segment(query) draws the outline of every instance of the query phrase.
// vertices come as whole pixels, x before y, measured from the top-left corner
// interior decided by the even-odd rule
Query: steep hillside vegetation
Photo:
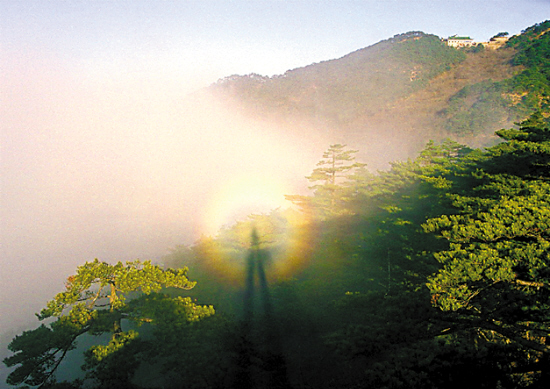
[[[537,109],[549,114],[550,78],[550,33],[550,20],[531,27],[518,36],[512,37],[504,51],[512,51],[513,55],[509,63],[512,68],[511,75],[503,79],[491,78],[476,82],[472,80],[449,99],[448,106],[443,113],[446,119],[445,129],[452,134],[460,136],[474,136],[486,134],[488,130],[496,130],[495,125],[507,126],[513,122],[523,119]],[[489,65],[481,63],[480,68]]]
[[[219,98],[236,102],[245,115],[279,122],[296,132],[302,131],[302,127],[312,127],[321,133],[331,135],[331,141],[351,144],[364,151],[361,157],[372,167],[379,167],[380,163],[414,156],[429,139],[451,138],[474,147],[489,146],[497,141],[494,132],[524,119],[536,110],[540,110],[545,116],[549,116],[550,76],[549,32],[550,20],[526,29],[521,35],[512,37],[506,45],[496,50],[480,46],[475,49],[456,49],[448,47],[439,37],[419,32],[405,33],[337,59],[291,70],[280,76],[266,77],[255,74],[225,78],[208,88]]]
[[[424,87],[429,80],[465,59],[464,53],[448,47],[440,41],[438,37],[420,32],[410,32],[392,38],[367,48],[359,50],[336,60],[327,61],[286,72],[284,75],[271,78],[256,75],[240,76],[232,76],[221,80],[212,87],[218,93],[224,93],[232,97],[236,97],[253,109],[269,110],[281,114],[291,115],[295,114],[311,116],[327,121],[334,125],[344,125],[364,114],[374,114],[398,99]]]

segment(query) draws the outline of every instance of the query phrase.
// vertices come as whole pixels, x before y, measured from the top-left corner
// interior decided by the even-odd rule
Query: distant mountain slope
[[[449,99],[448,106],[443,112],[446,119],[445,129],[454,135],[471,137],[482,136],[499,128],[527,118],[534,110],[539,109],[546,114],[550,114],[550,20],[528,28],[520,35],[511,38],[505,48],[498,50],[510,53],[512,57],[507,64],[510,68],[506,77],[492,78],[475,82],[469,78],[467,84]],[[488,63],[480,63],[477,70],[491,65]],[[501,70],[506,73],[506,68]]]
[[[345,124],[361,115],[374,113],[396,100],[424,87],[429,80],[465,59],[464,53],[446,46],[438,37],[418,32],[409,32],[349,54],[339,59],[327,61],[288,71],[284,75],[271,78],[256,75],[240,76],[232,76],[221,80],[212,87],[216,93],[226,94],[231,97],[237,97],[251,108],[270,109],[282,114],[297,114],[319,116],[336,124]]]
[[[366,161],[383,159],[387,161],[411,157],[430,139],[452,138],[472,146],[484,146],[495,142],[494,131],[520,121],[537,109],[549,116],[550,76],[550,20],[526,29],[522,34],[512,37],[507,44],[496,50],[487,48],[457,49],[449,47],[437,36],[418,32],[405,33],[334,60],[327,61],[288,71],[280,76],[266,77],[255,74],[223,78],[208,89],[218,98],[233,101],[245,115],[266,120],[275,120],[289,131],[300,131],[300,126],[306,124],[324,134],[330,133],[335,141],[347,143],[364,151]]]

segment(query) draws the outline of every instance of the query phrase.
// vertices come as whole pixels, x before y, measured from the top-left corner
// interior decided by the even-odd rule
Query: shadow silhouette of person
[[[251,243],[245,264],[246,269],[244,297],[243,301],[244,307],[242,329],[242,337],[239,348],[237,361],[238,371],[235,382],[235,387],[247,389],[258,388],[290,388],[287,375],[286,363],[282,351],[278,328],[274,314],[272,301],[267,280],[266,269],[271,261],[271,255],[268,250],[260,248],[260,239],[257,231],[254,227],[251,234]],[[256,292],[259,292],[259,301],[255,301]],[[261,312],[255,317],[257,306]],[[258,280],[258,287],[256,287],[256,273]]]

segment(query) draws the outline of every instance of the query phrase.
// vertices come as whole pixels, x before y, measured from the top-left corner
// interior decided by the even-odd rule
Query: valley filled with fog
[[[335,388],[547,387],[550,382],[549,310],[550,152],[550,22],[538,20],[549,9],[545,1],[496,7],[468,0],[462,5],[418,2],[240,1],[124,2],[0,1],[0,362],[0,388],[23,385],[57,388]]]
[[[178,245],[190,245],[202,236],[215,236],[221,227],[229,226],[253,213],[260,214],[293,206],[284,196],[311,193],[306,179],[330,143],[345,142],[346,138],[329,126],[318,126],[301,116],[278,122],[270,114],[249,116],[240,101],[211,93],[202,77],[169,73],[161,76],[146,72],[125,72],[120,69],[106,75],[88,67],[76,68],[43,52],[31,52],[25,56],[15,53],[9,59],[5,57],[3,93],[6,103],[0,108],[3,117],[1,175],[1,254],[3,266],[0,283],[0,338],[3,358],[8,342],[19,332],[37,325],[35,314],[63,287],[66,279],[80,265],[95,258],[112,263],[136,259],[156,261]],[[410,151],[396,136],[388,137],[372,128],[369,136],[351,136],[349,147],[360,150],[358,159],[369,158],[371,170],[383,167],[391,160]]]
[[[215,235],[219,228],[253,212],[260,213],[291,205],[283,199],[285,194],[304,193],[308,187],[303,177],[309,173],[330,140],[312,136],[308,129],[297,128],[293,137],[267,123],[248,120],[234,112],[229,103],[222,104],[202,94],[198,96],[185,91],[185,84],[168,88],[144,87],[139,81],[131,84],[100,85],[73,78],[51,69],[45,74],[31,74],[17,78],[6,88],[9,103],[2,107],[6,130],[2,132],[2,270],[0,324],[3,346],[18,332],[37,322],[34,316],[53,295],[61,290],[66,279],[78,265],[96,258],[109,262],[137,259],[157,259],[177,245],[192,243],[202,235]]]

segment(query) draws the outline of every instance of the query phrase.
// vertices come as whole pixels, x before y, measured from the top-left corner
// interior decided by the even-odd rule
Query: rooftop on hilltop
[[[460,37],[462,36],[452,35],[454,36],[450,36],[448,39],[465,40],[472,40],[472,38],[468,36]]]

